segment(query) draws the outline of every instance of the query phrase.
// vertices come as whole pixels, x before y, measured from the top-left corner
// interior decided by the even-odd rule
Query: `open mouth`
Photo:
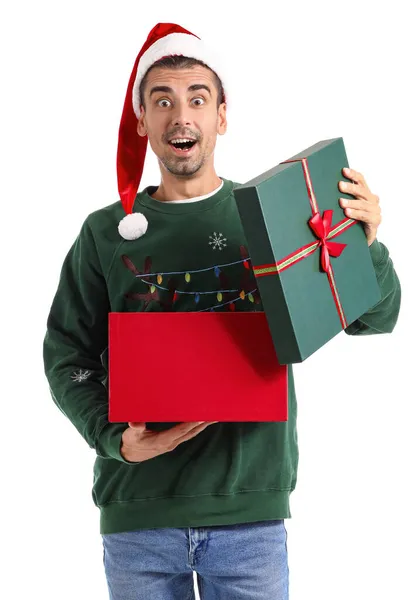
[[[191,152],[192,148],[197,144],[196,140],[185,140],[181,141],[175,140],[174,141],[170,141],[169,144],[174,151],[178,154],[183,154],[185,155]]]

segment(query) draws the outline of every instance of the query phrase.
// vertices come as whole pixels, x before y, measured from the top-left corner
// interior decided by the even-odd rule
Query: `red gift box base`
[[[264,312],[183,312],[169,313],[149,312],[127,313],[111,312],[109,316],[109,422],[260,421],[288,421],[288,367],[278,362]]]

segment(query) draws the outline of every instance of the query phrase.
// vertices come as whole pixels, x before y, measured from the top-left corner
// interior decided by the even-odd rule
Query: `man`
[[[66,258],[48,320],[44,348],[45,369],[54,401],[97,454],[94,470],[93,500],[100,510],[100,531],[103,541],[105,571],[111,600],[193,598],[193,570],[203,599],[288,599],[287,534],[283,520],[290,517],[289,497],[297,482],[298,452],[296,421],[297,409],[292,369],[289,365],[288,422],[154,423],[109,423],[107,387],[107,320],[109,311],[262,310],[233,193],[236,183],[216,175],[213,156],[217,137],[227,129],[225,86],[200,39],[175,24],[158,24],[151,32],[134,65],[127,92],[119,134],[118,178],[121,201],[89,214]],[[378,197],[371,193],[362,174],[352,170],[344,174],[354,182],[341,189],[358,198],[345,204],[346,215],[363,222],[382,297],[380,302],[345,330],[347,334],[362,335],[393,331],[400,309],[400,285],[386,247],[376,239],[381,214]],[[160,165],[161,183],[137,193],[148,139]],[[161,378],[155,382],[155,394],[170,394],[170,382],[164,379],[164,364],[177,349],[160,346]],[[184,364],[184,393],[194,394],[198,403],[198,390],[187,390],[187,368]],[[144,369],[137,376],[147,377]],[[144,364],[147,349],[143,347]]]

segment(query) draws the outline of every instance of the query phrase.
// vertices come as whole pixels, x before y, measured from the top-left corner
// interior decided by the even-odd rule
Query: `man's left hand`
[[[347,217],[355,219],[363,222],[368,244],[369,247],[377,237],[377,230],[382,220],[381,211],[379,204],[379,197],[371,192],[362,174],[352,169],[344,168],[343,173],[347,178],[351,179],[354,183],[339,181],[339,187],[340,191],[350,194],[358,199],[352,200],[340,198],[339,201]]]

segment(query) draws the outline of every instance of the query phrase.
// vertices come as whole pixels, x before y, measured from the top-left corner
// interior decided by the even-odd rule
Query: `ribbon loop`
[[[333,210],[325,210],[322,217],[318,211],[309,220],[310,227],[313,231],[320,241],[321,251],[321,263],[323,270],[327,273],[329,273],[330,267],[330,260],[329,255],[336,257],[340,256],[346,246],[346,244],[328,241],[327,238],[331,229],[331,225],[333,216]]]
[[[329,251],[329,254],[334,257],[339,257],[347,245],[347,244],[336,242],[334,242],[326,240],[326,245]]]

